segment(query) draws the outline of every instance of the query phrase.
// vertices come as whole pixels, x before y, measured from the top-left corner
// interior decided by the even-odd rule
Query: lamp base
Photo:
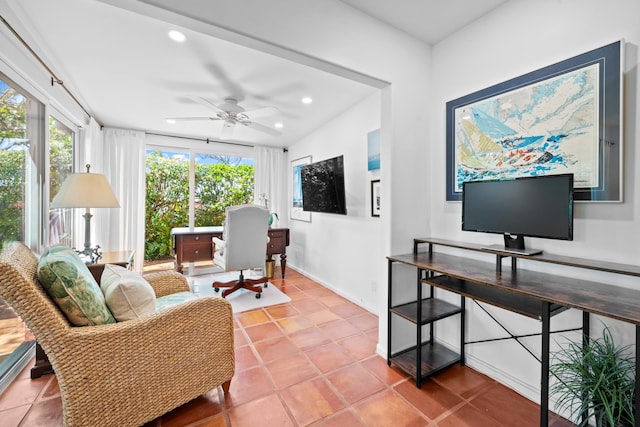
[[[86,264],[94,264],[102,257],[102,253],[98,244],[95,248],[85,247],[84,250],[80,251],[76,249],[76,252],[85,263]]]
[[[89,208],[86,208],[86,211],[83,217],[85,220],[85,235],[84,250],[80,251],[76,250],[76,251],[84,260],[86,264],[93,264],[97,262],[102,256],[102,252],[99,250],[101,246],[98,245],[94,248],[91,247],[90,238],[91,233],[90,226],[90,221],[92,217]]]

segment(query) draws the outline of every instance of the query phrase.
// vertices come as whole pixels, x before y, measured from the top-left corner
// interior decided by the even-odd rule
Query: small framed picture
[[[308,222],[311,222],[311,212],[305,211],[303,210],[302,193],[301,170],[302,166],[310,164],[312,158],[310,155],[302,158],[291,161],[291,172],[292,182],[291,193],[290,218],[296,220]]]
[[[371,183],[371,217],[380,217],[380,212],[381,204],[380,206],[381,190],[381,185],[380,180],[372,180]]]

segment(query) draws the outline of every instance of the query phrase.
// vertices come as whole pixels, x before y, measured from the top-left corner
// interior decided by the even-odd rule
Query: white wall
[[[590,0],[536,1],[508,1],[495,11],[434,46],[432,53],[432,87],[430,131],[429,193],[432,198],[430,213],[432,235],[457,240],[479,242],[485,244],[500,243],[501,236],[487,234],[462,232],[460,228],[461,207],[459,202],[445,202],[445,103],[451,100],[621,39],[625,39],[625,143],[624,203],[580,203],[575,208],[574,242],[531,239],[531,245],[551,253],[620,262],[637,265],[640,261],[640,248],[637,237],[640,233],[640,201],[636,167],[640,153],[635,147],[640,138],[638,99],[638,45],[640,41],[640,3],[636,0],[614,0],[606,2]],[[533,400],[539,400],[539,364],[515,343],[505,342],[469,346],[469,364],[508,383]],[[468,323],[473,340],[506,335],[476,308],[470,305]],[[491,307],[493,312],[514,332],[525,333],[539,332],[541,324]],[[572,275],[579,275],[593,281],[605,281],[637,287],[639,281],[611,275],[574,271],[546,266],[546,270]],[[552,320],[552,330],[580,325],[579,313],[567,312]],[[458,326],[451,321],[438,328],[438,334],[452,346],[457,348]],[[634,327],[608,320],[621,342],[634,342]],[[536,354],[540,354],[539,337],[526,340]],[[602,330],[599,321],[592,321],[593,334]],[[519,267],[532,268],[537,266],[519,262]]]
[[[367,172],[367,133],[380,127],[380,114],[381,94],[377,93],[354,106],[289,148],[289,161],[312,154],[312,162],[343,155],[344,160],[347,215],[320,213],[311,213],[311,222],[289,220],[288,225],[291,231],[291,244],[287,251],[288,263],[299,271],[367,309],[377,313],[377,289],[387,284],[379,284],[377,264],[384,257],[381,248],[381,231],[380,218],[371,217],[370,206],[370,181],[379,177],[379,171]]]

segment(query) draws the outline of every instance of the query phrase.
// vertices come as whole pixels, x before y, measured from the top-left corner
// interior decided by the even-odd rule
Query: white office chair
[[[226,216],[223,231],[223,240],[216,238],[212,239],[215,244],[214,263],[228,271],[240,271],[239,279],[228,282],[213,282],[212,286],[217,293],[220,288],[230,288],[223,291],[222,296],[225,297],[239,289],[246,289],[256,292],[256,299],[261,297],[262,287],[255,285],[264,284],[266,288],[268,279],[264,277],[257,279],[244,279],[243,270],[264,266],[266,257],[266,244],[268,240],[268,223],[269,213],[266,208],[256,205],[246,204],[226,208]]]

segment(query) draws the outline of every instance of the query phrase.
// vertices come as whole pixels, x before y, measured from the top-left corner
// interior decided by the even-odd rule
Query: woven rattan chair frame
[[[224,392],[228,391],[235,365],[233,320],[231,305],[221,298],[206,297],[187,302],[158,313],[137,319],[108,325],[76,327],[72,326],[45,293],[36,278],[37,258],[29,248],[19,242],[8,242],[0,254],[0,297],[6,301],[28,326],[46,353],[55,371],[62,398],[64,426],[133,426],[142,425],[222,384]],[[155,289],[157,297],[189,289],[186,279],[177,272],[159,272],[144,276]]]

